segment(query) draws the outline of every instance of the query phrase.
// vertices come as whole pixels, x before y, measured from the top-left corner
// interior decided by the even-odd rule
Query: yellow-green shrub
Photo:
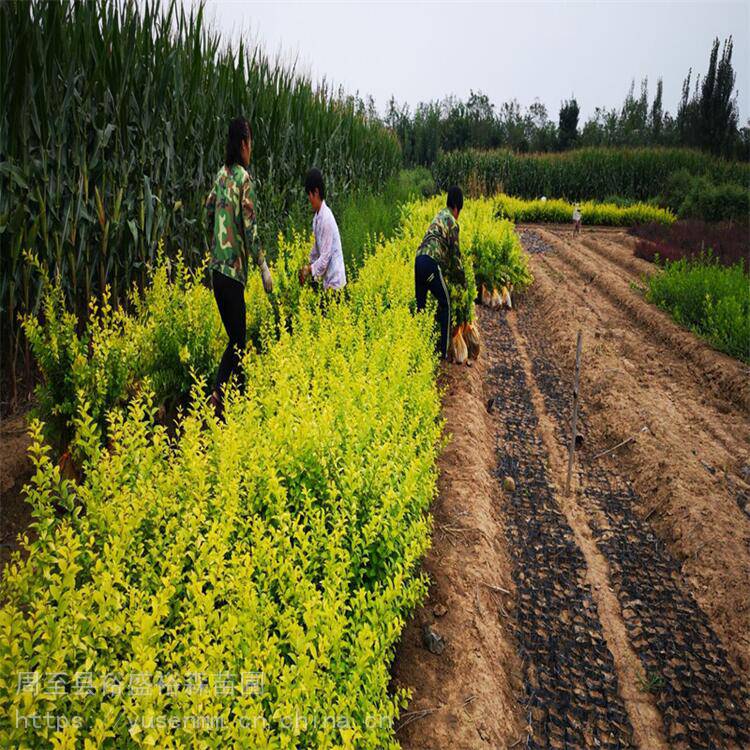
[[[72,436],[72,418],[79,411],[82,399],[88,403],[88,411],[104,438],[107,413],[113,408],[124,405],[140,383],[147,379],[158,401],[188,393],[196,375],[211,382],[227,340],[213,294],[205,284],[206,264],[193,271],[178,256],[175,263],[160,255],[142,294],[131,292],[129,313],[92,298],[89,305],[89,316],[79,336],[76,317],[67,311],[62,286],[43,275],[42,311],[40,316],[27,316],[24,320],[24,329],[43,378],[36,391],[37,403],[36,414],[45,422],[46,436],[62,448]],[[248,340],[260,350],[276,339],[278,325],[282,320],[287,327],[299,304],[301,292],[296,272],[309,251],[310,239],[295,233],[291,239],[279,238],[279,258],[273,269],[275,285],[272,295],[265,295],[259,272],[250,272],[245,290]]]
[[[29,558],[14,557],[0,585],[0,706],[10,721],[0,720],[0,745],[17,747],[328,748],[397,749],[392,723],[404,701],[403,692],[389,693],[389,664],[408,611],[425,595],[426,581],[417,568],[429,541],[430,519],[426,512],[435,493],[435,461],[440,429],[431,318],[412,315],[414,233],[408,222],[404,236],[377,249],[348,293],[351,301],[330,305],[325,315],[303,299],[295,315],[292,334],[283,326],[278,339],[260,354],[250,349],[245,358],[248,385],[245,394],[229,393],[224,424],[217,423],[202,400],[196,398],[173,438],[153,423],[153,397],[146,391],[109,415],[109,447],[104,449],[85,409],[76,416],[74,446],[83,460],[84,480],[79,484],[61,478],[35,422],[33,448],[37,470],[28,488],[38,538],[24,542]],[[216,695],[217,678],[208,678],[208,691],[189,694],[184,689],[123,696],[27,693],[18,691],[18,671],[133,675],[163,673],[167,685],[192,673],[263,673],[263,692]],[[18,726],[18,714],[82,716],[83,726],[62,731]],[[224,727],[130,726],[139,717],[223,717]],[[317,717],[318,726],[294,726],[297,713]],[[258,723],[242,729],[239,716]],[[69,509],[61,519],[54,507]]]
[[[493,199],[484,198],[467,201],[460,217],[461,223],[462,245],[470,248],[474,263],[474,268],[477,284],[484,284],[490,291],[495,288],[499,289],[506,284],[512,284],[517,291],[521,291],[530,285],[533,280],[528,261],[512,222],[496,217],[495,205]]]
[[[522,248],[512,222],[498,219],[496,215],[496,200],[488,198],[466,200],[459,218],[460,232],[459,239],[462,259],[467,278],[466,291],[450,287],[452,309],[457,312],[456,323],[471,322],[474,318],[474,301],[477,296],[477,285],[484,284],[490,289],[501,287],[505,283],[512,283],[516,289],[521,290],[529,286],[533,280],[526,254]],[[430,200],[412,204],[406,207],[402,227],[416,250],[429,223],[444,204],[444,197],[438,196]]]
[[[176,264],[160,257],[149,278],[149,284],[142,296],[131,293],[131,313],[92,298],[89,304],[89,316],[79,336],[76,317],[67,311],[61,285],[43,276],[42,315],[25,317],[23,324],[30,346],[43,378],[36,390],[37,403],[36,412],[45,422],[47,437],[59,447],[66,446],[72,436],[72,419],[86,401],[88,413],[104,438],[106,415],[111,409],[123,405],[142,381],[149,378],[154,394],[159,400],[186,392],[191,385],[191,371],[207,377],[214,371],[222,352],[222,325],[212,293],[202,282],[204,267],[191,272],[178,255]]]
[[[651,222],[670,224],[677,219],[671,211],[648,204],[638,203],[624,207],[613,204],[586,201],[578,204],[582,215],[582,224],[590,225],[627,226]],[[504,194],[500,194],[494,198],[498,216],[517,222],[538,222],[571,223],[574,204],[559,199],[535,200],[525,200]]]

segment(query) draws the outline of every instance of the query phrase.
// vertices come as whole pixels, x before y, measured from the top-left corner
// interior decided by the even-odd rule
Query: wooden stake
[[[571,433],[569,447],[568,464],[565,493],[569,496],[574,457],[575,443],[577,428],[578,407],[579,395],[579,384],[580,368],[582,348],[582,333],[579,329],[577,336],[576,360],[575,371],[573,397],[573,407]]]

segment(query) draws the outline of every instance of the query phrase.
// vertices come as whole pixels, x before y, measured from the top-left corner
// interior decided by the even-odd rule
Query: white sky
[[[561,100],[575,94],[581,109],[581,124],[597,105],[619,108],[634,77],[638,93],[641,79],[648,76],[650,102],[659,76],[664,79],[664,108],[675,114],[687,71],[706,72],[712,39],[734,36],[733,64],[736,71],[741,124],[748,119],[750,0],[739,2],[507,2],[259,2],[244,0],[208,0],[208,15],[227,39],[259,39],[270,53],[281,53],[286,60],[296,57],[301,70],[344,87],[348,93],[372,94],[381,113],[391,95],[408,105],[453,94],[465,99],[471,89],[484,91],[496,105],[515,97],[524,108],[538,97],[556,122]]]

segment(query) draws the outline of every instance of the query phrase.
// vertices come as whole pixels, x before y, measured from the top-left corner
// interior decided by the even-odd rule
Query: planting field
[[[338,34],[317,7],[298,8],[295,23],[308,16],[298,57],[265,50],[262,4],[107,0],[67,3],[30,0],[0,3],[0,350],[0,750],[193,750],[589,750],[750,750],[750,298],[748,240],[750,130],[740,115],[730,35],[691,87],[691,66],[676,114],[663,110],[662,78],[649,108],[646,79],[636,100],[633,83],[621,111],[602,108],[580,128],[578,114],[597,102],[564,100],[557,119],[537,97],[523,114],[516,97],[498,106],[481,90],[428,103],[379,102],[336,85],[344,69],[323,71],[303,54]],[[354,3],[358,19],[345,37],[361,41],[360,64],[393,22],[375,6]],[[469,67],[458,22],[449,30],[467,86],[499,56]],[[491,3],[466,15],[471,49],[481,54],[474,12],[511,17],[517,10]],[[403,9],[397,35],[407,41],[423,31],[423,18]],[[407,70],[395,37],[377,85],[389,81],[387,62]],[[226,382],[227,336],[241,348]],[[539,22],[511,26],[537,34],[551,15],[539,6]],[[541,55],[564,38],[560,18]],[[425,65],[423,88],[445,71]],[[590,85],[607,67],[603,61],[576,88]],[[345,78],[354,81],[357,61],[347,56]],[[295,28],[279,15],[284,39]],[[246,275],[241,287],[222,274]],[[488,75],[500,85],[517,77]]]
[[[403,747],[533,747],[746,748],[750,742],[748,690],[750,661],[750,390],[747,366],[710,348],[648,303],[630,285],[656,269],[633,255],[635,240],[623,230],[587,229],[574,240],[569,227],[518,227],[523,244],[529,250],[535,282],[509,313],[478,310],[485,350],[470,373],[447,372],[444,408],[453,438],[442,458],[433,543],[425,563],[432,580],[429,598],[405,633],[395,665],[397,684],[415,691],[398,734]],[[581,436],[570,496],[564,493],[576,335],[580,328],[584,333],[581,384]],[[424,622],[445,637],[449,645],[439,658],[422,647]],[[515,479],[515,490],[504,492],[500,482],[505,475]]]
[[[31,336],[52,387],[70,355],[76,362],[73,390],[65,376],[38,404],[52,426],[51,446],[66,434],[75,462],[61,471],[38,426],[32,428],[34,469],[26,491],[34,521],[17,516],[3,534],[28,533],[22,555],[5,567],[0,585],[0,700],[8,718],[0,726],[4,747],[74,746],[84,740],[102,747],[223,747],[232,742],[272,748],[498,747],[745,748],[750,742],[750,591],[750,383],[747,366],[714,350],[645,300],[637,288],[657,268],[632,254],[637,241],[623,229],[585,229],[574,238],[568,225],[512,225],[495,217],[493,200],[467,202],[461,232],[481,279],[490,257],[522,288],[512,311],[476,309],[484,348],[470,368],[447,363],[435,373],[426,319],[412,317],[412,255],[424,224],[440,205],[434,200],[408,206],[395,239],[378,243],[343,301],[322,312],[291,271],[305,251],[306,237],[282,241],[274,272],[279,287],[267,302],[254,279],[246,292],[260,349],[247,359],[250,393],[232,398],[223,426],[198,402],[164,422],[155,405],[187,384],[176,378],[187,365],[200,380],[215,368],[217,325],[204,288],[185,270],[158,268],[148,293],[130,314],[99,316],[81,342],[59,313]],[[137,694],[123,681],[121,693],[18,691],[18,672],[69,675],[88,670],[127,679],[142,674],[155,689]],[[584,330],[579,447],[570,495],[564,492],[576,330]],[[32,728],[12,716],[80,715],[82,727]],[[4,427],[4,469],[23,472],[11,447],[24,430],[22,416]],[[104,390],[97,375],[107,363],[120,362]],[[211,727],[183,724],[184,716],[213,717]],[[150,356],[132,358],[134,341]],[[71,399],[63,412],[53,408],[59,398]]]

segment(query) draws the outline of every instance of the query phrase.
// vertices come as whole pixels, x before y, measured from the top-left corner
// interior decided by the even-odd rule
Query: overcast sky
[[[227,38],[259,39],[271,54],[280,52],[286,60],[297,57],[299,67],[317,80],[323,77],[353,93],[372,94],[381,113],[391,95],[413,107],[419,102],[453,94],[465,99],[471,89],[484,91],[495,104],[515,97],[524,108],[538,97],[555,121],[561,100],[575,94],[584,120],[597,106],[620,107],[633,77],[638,93],[641,78],[648,77],[651,101],[658,76],[664,80],[664,108],[675,114],[683,80],[689,70],[705,73],[712,39],[734,36],[734,56],[741,122],[748,120],[750,2],[615,2],[601,3],[545,2],[523,3],[485,2],[249,2],[245,0],[207,0],[209,15]]]

